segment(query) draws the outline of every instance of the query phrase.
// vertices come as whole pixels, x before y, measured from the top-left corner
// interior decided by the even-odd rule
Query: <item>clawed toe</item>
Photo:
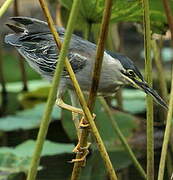
[[[79,128],[84,129],[82,128],[87,128],[91,125],[88,123],[89,122],[85,120],[85,117],[82,117],[79,124]],[[93,114],[93,120],[97,117],[95,116],[97,115]]]

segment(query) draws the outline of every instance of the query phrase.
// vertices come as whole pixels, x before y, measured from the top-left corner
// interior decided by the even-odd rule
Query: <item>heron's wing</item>
[[[53,43],[50,41],[38,39],[34,41],[32,40],[34,39],[23,40],[19,43],[21,44],[20,48],[18,48],[19,52],[21,52],[21,54],[33,64],[37,65],[37,66],[41,71],[42,72],[46,74],[51,73],[50,75],[54,72],[56,65],[58,57],[59,51],[56,46],[55,43]]]
[[[35,42],[32,40],[28,41],[22,41],[21,47],[20,51],[22,51],[25,57],[28,59],[32,60],[37,65],[40,70],[46,73],[53,73],[55,70],[58,59],[59,54],[59,50],[58,50],[56,45],[53,40],[48,41],[42,40],[37,41]],[[75,73],[81,70],[85,65],[87,61],[87,58],[83,56],[76,52],[69,52],[67,58],[68,56],[68,58],[73,70]],[[68,73],[65,67],[63,70],[63,76],[68,76]]]

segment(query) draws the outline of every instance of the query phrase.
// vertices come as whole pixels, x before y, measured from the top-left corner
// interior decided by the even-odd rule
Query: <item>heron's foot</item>
[[[82,109],[74,107],[74,106],[69,105],[65,103],[64,102],[61,98],[58,98],[56,101],[56,105],[62,108],[70,111],[76,113],[83,115],[84,115],[84,113]]]
[[[81,147],[79,143],[77,144],[75,148],[74,148],[72,152],[77,153],[81,153],[81,155],[84,151],[88,150],[89,146],[90,148],[91,142],[90,144],[88,141],[87,146],[83,147]]]
[[[86,149],[85,153],[84,153],[80,156],[83,156],[81,158],[73,159],[72,158],[71,163],[80,162],[84,163],[81,165],[84,167],[86,163],[86,158],[89,153],[88,149],[87,151]]]
[[[90,126],[88,122],[88,121],[85,120],[85,117],[82,117],[79,124],[79,128],[84,129],[84,128],[88,128]]]
[[[79,128],[84,129],[82,128],[87,128],[91,125],[88,123],[88,120],[87,122],[84,116],[83,116],[80,121],[79,126]],[[93,112],[93,121],[96,117],[96,116]]]
[[[74,148],[73,152],[78,153],[80,158],[74,159],[73,159],[69,162],[73,163],[78,162],[83,162],[82,166],[85,166],[86,161],[86,157],[89,153],[89,150],[88,149],[91,144],[92,143],[87,143],[87,146],[83,147],[81,147],[79,143],[78,143],[76,147]]]

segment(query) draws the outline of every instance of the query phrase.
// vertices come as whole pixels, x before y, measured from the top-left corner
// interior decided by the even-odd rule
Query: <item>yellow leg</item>
[[[56,101],[56,105],[62,108],[73,112],[76,113],[83,115],[84,115],[83,110],[79,108],[74,107],[65,103],[64,103],[62,99],[57,99]]]
[[[79,119],[78,114],[84,115],[83,110],[79,108],[77,108],[73,106],[67,104],[63,102],[64,101],[60,98],[57,98],[56,103],[56,105],[62,108],[72,112],[72,119],[74,122],[77,132],[78,139],[80,137],[79,122],[80,122]]]
[[[85,122],[84,114],[83,110],[79,108],[74,107],[65,103],[64,103],[62,99],[58,98],[56,101],[56,105],[60,107],[73,112],[73,113],[77,113],[83,115],[82,119],[80,121],[79,127],[81,128],[85,128],[89,126],[88,122],[86,120]],[[93,119],[95,119],[96,115],[94,113],[93,115]],[[75,118],[75,115],[74,116]]]

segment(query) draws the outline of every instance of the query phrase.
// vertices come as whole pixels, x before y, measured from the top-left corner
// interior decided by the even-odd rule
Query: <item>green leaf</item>
[[[97,100],[94,110],[95,115],[96,113],[96,124],[98,128],[102,138],[108,146],[109,145],[111,144],[111,148],[113,143],[116,148],[115,144],[116,145],[119,141],[119,139],[114,129],[113,128],[108,116],[107,117],[107,113],[105,113],[103,108],[99,102]],[[134,130],[138,128],[138,123],[136,123],[136,118],[131,115],[121,112],[116,112],[114,115],[115,121],[116,121],[125,137],[130,138],[133,134]]]
[[[112,23],[123,22],[137,22],[142,23],[143,19],[143,12],[142,1],[140,0],[114,0],[113,2],[111,20]],[[101,23],[102,16],[104,8],[104,0],[86,0],[88,1],[82,0],[81,5],[77,26],[83,28],[85,28],[86,23],[93,23],[91,24],[97,23]],[[162,2],[157,0],[153,0],[151,1],[150,2],[150,11],[151,25],[153,32],[162,33],[168,28],[166,25],[167,23],[165,14],[163,8]],[[64,0],[60,0],[61,4],[69,11],[71,9],[72,3],[74,1]],[[173,3],[171,0],[171,7],[173,11]]]
[[[100,153],[97,151],[93,151],[95,152],[91,154],[93,155],[89,157],[87,161],[86,167],[83,170],[81,174],[81,179],[83,180],[100,179],[98,180],[106,179],[107,175],[107,174],[102,158],[100,157]],[[112,163],[114,168],[117,170],[122,170],[120,169],[126,168],[130,165],[132,164],[132,163],[129,157],[128,153],[127,153],[123,150],[117,150],[113,152],[108,152]]]
[[[0,118],[0,130],[3,131],[10,131],[22,129],[29,129],[38,128],[40,124],[40,119],[41,121],[42,116],[45,106],[45,104],[40,104],[34,107],[34,108],[22,111],[19,111],[15,114],[17,115],[11,115],[4,117]],[[61,109],[57,107],[54,107],[52,114],[52,119],[60,119],[61,117]]]
[[[45,87],[41,87],[36,89],[32,91],[26,92],[24,92],[20,94],[19,94],[18,98],[19,97],[20,102],[25,109],[27,108],[31,108],[35,106],[36,104],[40,104],[41,103],[46,102],[50,88],[49,86],[43,86]]]
[[[4,151],[4,152],[0,152],[0,171],[6,172],[8,174],[19,172],[27,172],[31,158],[30,159],[27,155],[27,157],[22,157],[22,158],[17,156],[13,153],[11,152],[7,152],[10,150],[7,148],[2,148],[2,151]],[[7,178],[7,175],[6,176]]]
[[[123,89],[122,93],[123,99],[123,109],[128,112],[134,114],[145,112],[146,108],[146,103],[145,98],[146,94],[143,92],[139,90],[131,89]],[[117,103],[115,99],[112,100],[112,105],[115,106],[117,105]]]
[[[123,89],[123,98],[127,100],[138,99],[146,100],[145,99],[146,94],[143,92],[137,89]]]
[[[0,150],[0,169],[1,171],[5,171],[9,173],[23,172],[27,172],[29,167],[32,155],[34,150],[35,144],[36,142],[32,140],[29,140],[19,145],[14,148],[10,147],[1,147]],[[46,140],[48,141],[45,141],[42,153],[42,156],[51,156],[64,153],[71,153],[74,147],[74,145],[70,144],[56,143]]]
[[[123,92],[123,104],[124,110],[130,113],[135,114],[145,112],[146,108],[146,103],[145,98],[146,94],[143,92],[139,90],[133,89],[124,89]]]
[[[1,100],[1,104],[0,111],[1,115],[13,114],[21,107],[19,102],[18,101],[17,96],[18,94],[13,92],[9,92],[5,95],[7,96],[1,96],[0,94]]]
[[[140,99],[134,99],[132,100],[124,100],[123,102],[123,106],[124,110],[130,113],[135,114],[145,112],[146,108],[146,101],[143,99],[144,100]]]
[[[164,49],[163,47],[161,53],[163,61],[164,62],[169,62],[173,60],[173,52],[172,48],[168,47],[164,47]]]
[[[14,55],[15,54],[10,51],[10,54],[9,51],[5,51],[2,53],[3,65],[3,70],[6,82],[8,82],[21,81],[22,77],[21,79],[21,73],[19,63],[19,59],[17,53]],[[28,62],[27,64],[24,60],[25,65],[25,69],[27,73],[27,78],[28,80],[35,79],[40,79],[40,75],[33,70],[29,67]]]
[[[38,88],[48,86],[49,83],[47,81],[41,80],[31,80],[27,81],[28,86],[30,91],[35,90]],[[22,89],[23,85],[21,81],[19,82],[12,82],[6,83],[6,87],[8,92],[15,92],[13,93],[20,92]],[[0,91],[1,89],[2,91],[1,87],[2,88],[0,83]]]
[[[28,157],[32,157],[32,156],[34,149],[35,145],[35,141],[33,140],[28,140],[23,143],[15,147],[16,148],[2,147],[0,149],[0,153],[10,153],[18,157],[23,158]],[[71,153],[74,147],[75,146],[71,144],[55,143],[47,140],[44,142],[44,146],[42,152],[42,156],[50,156],[65,153]]]

